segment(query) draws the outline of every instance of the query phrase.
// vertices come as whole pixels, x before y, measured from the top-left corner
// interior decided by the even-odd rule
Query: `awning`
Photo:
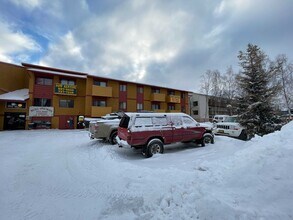
[[[0,96],[0,100],[15,101],[24,101],[28,99],[29,99],[29,89],[19,89],[21,90],[16,90],[11,92],[5,93],[1,95]]]

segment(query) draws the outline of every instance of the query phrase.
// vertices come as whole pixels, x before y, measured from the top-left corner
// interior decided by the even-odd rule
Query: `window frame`
[[[34,98],[34,106],[43,107],[51,107],[52,105],[52,99],[44,98]],[[37,103],[36,100],[40,100],[40,103]],[[48,101],[49,101],[49,105],[46,105]]]
[[[74,100],[72,99],[60,99],[59,102],[59,108],[74,108]],[[64,102],[65,100],[66,105],[65,106],[61,106],[61,103]]]

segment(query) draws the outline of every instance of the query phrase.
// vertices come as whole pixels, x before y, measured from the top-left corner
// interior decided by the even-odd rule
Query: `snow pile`
[[[292,218],[293,214],[292,208],[293,198],[293,173],[290,168],[293,167],[293,121],[282,128],[282,130],[265,136],[255,138],[248,142],[244,143],[241,150],[225,158],[211,162],[203,163],[202,166],[206,168],[209,183],[212,187],[206,184],[202,187],[214,198],[207,198],[207,202],[203,201],[203,204],[209,205],[209,209],[213,209],[215,211],[206,210],[201,213],[205,218],[212,218],[221,213],[222,218],[245,218],[253,219],[257,218],[272,219],[287,219]]]
[[[216,136],[216,144],[203,147],[196,147],[192,144],[179,144],[166,146],[164,154],[155,155],[151,158],[145,159],[141,156],[140,151],[127,148],[120,148],[95,140],[90,140],[86,131],[63,131],[57,130],[0,132],[0,219],[198,219],[289,219],[293,217],[293,212],[291,208],[293,201],[293,173],[290,169],[293,165],[293,122],[283,127],[281,131],[246,142],[226,137]]]

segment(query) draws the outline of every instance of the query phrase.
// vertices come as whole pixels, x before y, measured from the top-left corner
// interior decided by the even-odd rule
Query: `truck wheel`
[[[152,139],[152,141],[151,139],[146,147],[145,156],[146,157],[148,158],[153,156],[154,154],[159,153],[163,153],[164,151],[164,149],[162,141],[158,139]]]
[[[247,140],[248,137],[247,134],[246,130],[242,130],[241,134],[239,135],[239,139],[243,140]]]
[[[208,133],[204,134],[204,137],[203,137],[205,144],[211,144],[209,143],[214,144],[214,139],[212,135]]]
[[[111,135],[110,136],[110,140],[109,140],[112,145],[117,144],[117,142],[116,138],[118,134],[118,132],[117,131],[113,131]]]

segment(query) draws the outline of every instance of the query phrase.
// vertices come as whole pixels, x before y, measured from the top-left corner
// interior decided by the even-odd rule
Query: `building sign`
[[[180,101],[181,101],[179,96],[172,96],[171,94],[170,98],[170,102],[175,103],[180,103]]]
[[[29,108],[29,117],[52,117],[54,114],[54,107],[42,107],[32,106],[30,107]]]
[[[26,103],[20,102],[7,102],[6,104],[6,108],[26,108]]]
[[[77,92],[76,85],[65,85],[60,83],[56,83],[55,86],[55,94],[70,95],[76,96],[77,94]]]

